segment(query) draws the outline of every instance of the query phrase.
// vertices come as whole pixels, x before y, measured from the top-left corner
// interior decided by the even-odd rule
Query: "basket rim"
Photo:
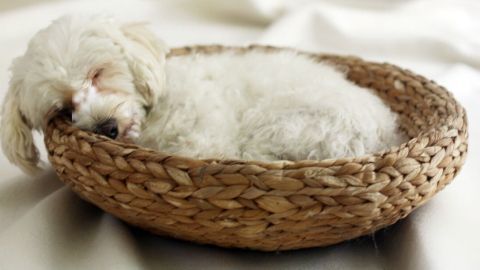
[[[60,127],[65,131],[69,133],[75,133],[80,137],[92,143],[110,144],[123,149],[128,149],[131,151],[141,151],[161,156],[160,160],[169,159],[173,159],[177,160],[179,164],[186,163],[189,168],[196,167],[200,167],[209,164],[234,165],[254,165],[268,169],[296,169],[308,167],[328,167],[334,165],[342,165],[353,162],[362,162],[374,163],[379,160],[390,154],[396,153],[401,149],[413,147],[417,143],[427,138],[428,141],[427,145],[434,144],[429,138],[439,138],[441,133],[445,133],[452,125],[446,124],[431,128],[427,131],[422,131],[416,136],[401,144],[384,149],[380,151],[359,156],[336,158],[317,160],[285,160],[269,161],[230,159],[222,159],[216,158],[198,159],[186,156],[173,154],[141,146],[136,144],[121,142],[93,132],[80,129],[72,125],[70,120],[63,114],[58,113],[47,120],[47,124],[44,131],[46,142],[48,136],[52,136],[52,131]],[[214,44],[209,45],[196,45],[171,48],[166,58],[177,57],[195,53],[200,54],[216,54],[226,52],[240,53],[253,50],[262,51],[268,53],[278,51],[291,51],[327,62],[333,59],[350,59],[370,65],[381,65],[386,66],[400,72],[407,73],[424,83],[432,84],[436,87],[452,101],[457,108],[456,115],[450,115],[457,119],[462,119],[464,124],[460,130],[467,136],[467,118],[466,111],[453,96],[449,91],[435,82],[413,72],[390,63],[365,60],[357,56],[322,53],[309,52],[289,47],[285,47],[254,44],[247,46],[229,46]],[[333,63],[335,65],[339,66],[339,64]]]

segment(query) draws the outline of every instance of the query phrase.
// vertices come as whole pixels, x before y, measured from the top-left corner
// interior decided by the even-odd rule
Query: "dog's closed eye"
[[[101,74],[103,71],[103,69],[102,68],[95,70],[95,71],[92,77],[91,76],[92,85],[96,86],[98,84],[98,80],[100,79]]]

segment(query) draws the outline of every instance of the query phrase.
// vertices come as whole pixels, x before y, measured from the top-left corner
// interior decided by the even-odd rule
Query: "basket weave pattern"
[[[66,119],[59,117],[51,120],[45,132],[45,139],[50,161],[60,178],[84,199],[127,222],[156,233],[197,242],[229,247],[251,248],[272,251],[329,245],[367,234],[396,222],[424,203],[451,181],[464,163],[467,150],[467,124],[465,111],[444,88],[422,77],[392,65],[368,62],[355,57],[309,54],[316,59],[333,63],[348,71],[348,79],[375,92],[400,115],[401,128],[412,138],[409,142],[382,152],[360,157],[317,161],[279,162],[266,163],[251,161],[217,160],[198,160],[145,149],[135,145],[126,144],[74,128]],[[198,46],[174,49],[168,57],[174,57],[195,53],[215,53],[231,50],[241,53],[247,50],[262,50],[269,53],[280,49],[266,46],[234,47],[210,46]]]

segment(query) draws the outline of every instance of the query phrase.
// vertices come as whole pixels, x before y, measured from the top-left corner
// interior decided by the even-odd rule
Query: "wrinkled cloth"
[[[451,1],[434,0],[384,1],[380,0],[296,1],[268,0],[111,1],[56,1],[0,10],[0,85],[0,97],[4,96],[8,88],[8,67],[13,57],[23,53],[31,36],[58,16],[68,13],[104,11],[126,21],[133,20],[150,21],[152,29],[172,47],[193,44],[212,44],[244,45],[255,43],[294,47],[308,51],[354,55],[370,60],[390,62],[405,67],[434,80],[451,91],[467,110],[470,126],[469,155],[462,171],[454,181],[428,203],[400,222],[375,234],[329,247],[270,253],[205,246],[153,235],[130,226],[78,198],[71,190],[60,182],[51,168],[36,178],[27,177],[0,155],[0,269],[277,269],[480,269],[480,210],[480,140],[480,44],[480,2],[467,0]],[[38,143],[42,145],[41,136],[37,136]]]

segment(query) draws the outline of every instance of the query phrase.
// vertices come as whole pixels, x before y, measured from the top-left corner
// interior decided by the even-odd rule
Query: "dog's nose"
[[[97,125],[94,131],[95,132],[106,136],[112,139],[113,139],[117,138],[118,134],[118,125],[116,120],[114,119],[109,119],[107,120],[102,122]]]

